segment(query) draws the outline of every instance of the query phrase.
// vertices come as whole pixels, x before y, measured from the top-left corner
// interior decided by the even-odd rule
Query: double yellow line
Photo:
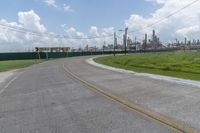
[[[87,87],[89,89],[99,94],[100,94],[105,97],[110,99],[122,105],[128,109],[137,113],[143,116],[147,117],[156,122],[170,129],[175,133],[200,133],[200,132],[199,132],[185,124],[186,123],[176,121],[158,113],[152,111],[146,108],[140,106],[132,102],[128,102],[128,101],[123,99],[108,92],[104,90],[99,87],[98,87],[93,84],[86,81],[82,79],[72,72],[70,70],[67,66],[63,64],[63,68],[65,72],[73,78],[77,80]]]

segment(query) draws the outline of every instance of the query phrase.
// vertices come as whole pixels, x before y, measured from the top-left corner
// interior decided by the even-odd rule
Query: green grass
[[[113,57],[115,56],[110,56],[97,58],[94,60],[98,63],[103,64],[110,66],[121,68],[138,72],[142,72],[149,73],[164,75],[169,76],[195,80],[200,80],[200,52],[190,51],[182,52],[184,51],[181,51],[177,52],[169,52],[151,53],[135,54]]]
[[[9,71],[10,70],[22,68],[27,67],[34,64],[40,63],[42,61],[36,60],[10,60],[8,61],[0,61],[0,72]]]

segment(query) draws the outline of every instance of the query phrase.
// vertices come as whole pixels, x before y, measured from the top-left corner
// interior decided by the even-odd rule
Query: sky
[[[170,14],[180,9],[195,0],[27,0],[8,0],[4,1],[0,1],[0,24],[1,24],[15,28],[20,28],[43,34],[44,33],[50,33],[54,35],[63,35],[68,38],[72,38],[76,37],[81,38],[85,38],[89,36],[110,36],[105,38],[100,38],[88,40],[86,39],[78,40],[62,38],[56,38],[44,35],[40,37],[11,30],[10,29],[0,25],[0,52],[30,51],[37,46],[68,46],[76,48],[79,47],[83,47],[87,45],[101,47],[104,43],[109,44],[113,43],[113,39],[112,35],[116,30],[119,37],[123,34],[117,31],[128,27],[130,31],[138,31],[136,32],[130,32],[128,37],[132,38],[136,37],[140,40],[143,39],[144,34],[146,33],[150,36],[153,29],[155,29],[162,42],[167,42],[174,41],[176,38],[182,40],[185,38],[192,39],[200,38],[200,10],[197,9],[200,5],[199,1],[179,13],[166,20],[151,27],[147,28],[146,27],[164,18]]]

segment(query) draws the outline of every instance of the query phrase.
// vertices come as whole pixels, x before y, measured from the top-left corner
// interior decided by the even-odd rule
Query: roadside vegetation
[[[0,72],[9,71],[10,70],[22,68],[27,67],[31,65],[40,63],[42,61],[36,60],[10,60],[8,61],[0,61]]]
[[[142,72],[156,74],[164,75],[169,76],[195,80],[200,80],[200,52],[194,51],[190,51],[182,52],[184,51],[180,51],[176,52],[169,52],[149,53],[144,53],[127,55],[111,56],[97,58],[94,60],[98,63],[103,64],[110,66],[121,68],[138,72]]]

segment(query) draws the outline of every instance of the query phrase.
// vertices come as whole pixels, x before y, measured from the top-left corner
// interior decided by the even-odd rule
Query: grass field
[[[177,52],[171,52],[149,53],[135,54],[120,56],[115,56],[117,57],[112,56],[96,58],[95,60],[97,63],[104,64],[110,66],[121,68],[128,70],[132,70],[137,72],[141,72],[157,74],[169,76],[182,78],[196,80],[200,80],[200,52],[190,51],[184,52],[181,51]]]
[[[0,61],[0,72],[2,72],[10,70],[22,68],[27,67],[34,64],[40,63],[42,61],[36,60],[10,60],[8,61]]]

